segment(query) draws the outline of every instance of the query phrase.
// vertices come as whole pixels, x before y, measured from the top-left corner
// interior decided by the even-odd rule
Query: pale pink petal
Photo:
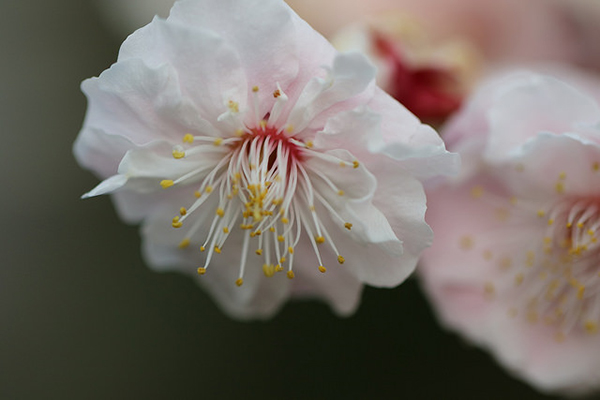
[[[193,28],[182,24],[156,19],[152,23],[134,33],[123,43],[119,55],[119,63],[131,59],[139,59],[152,68],[168,65],[177,71],[177,78],[182,95],[192,100],[200,115],[214,124],[218,116],[227,111],[227,102],[231,100],[239,104],[239,108],[245,109],[249,84],[238,53],[223,37],[214,32],[197,27]],[[207,80],[207,76],[215,77]],[[211,132],[202,132],[206,135]],[[226,69],[226,74],[222,73]]]

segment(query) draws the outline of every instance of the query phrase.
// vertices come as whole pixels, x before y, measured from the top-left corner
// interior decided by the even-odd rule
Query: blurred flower
[[[438,134],[374,85],[375,68],[359,53],[342,55],[279,0],[192,0],[176,3],[167,20],[158,19],[131,35],[122,45],[116,65],[82,84],[90,103],[84,125],[74,147],[78,162],[106,179],[85,196],[112,193],[123,219],[132,222],[143,221],[144,253],[148,263],[158,270],[175,269],[194,275],[228,313],[241,318],[272,316],[288,297],[318,297],[330,302],[337,313],[348,314],[356,308],[363,283],[387,287],[398,285],[413,271],[420,252],[431,243],[431,231],[424,221],[425,199],[420,179],[456,171],[457,157],[447,152]]]
[[[316,29],[328,37],[333,37],[341,30],[350,25],[361,24],[370,18],[397,13],[407,14],[420,21],[432,40],[441,41],[451,38],[460,38],[470,43],[492,64],[549,60],[573,63],[588,67],[600,68],[600,53],[597,49],[597,38],[600,33],[600,3],[595,0],[505,0],[497,2],[474,0],[286,0],[294,9]]]
[[[365,22],[344,28],[331,40],[339,50],[358,50],[369,56],[378,68],[377,81],[380,86],[422,120],[431,124],[438,124],[442,122],[461,105],[462,99],[477,76],[480,62],[476,51],[465,42],[444,40],[440,44],[431,39],[422,25],[414,19],[402,14],[392,13],[388,15],[370,18]]]
[[[429,193],[427,219],[436,234],[436,242],[424,255],[420,271],[426,288],[443,322],[493,352],[503,364],[541,390],[580,393],[600,387],[600,190],[600,109],[597,99],[551,76],[521,73],[498,80],[482,88],[448,126],[445,135],[449,148],[461,154],[464,168],[458,179],[434,187]],[[598,82],[579,76],[572,82],[596,95],[600,95]]]

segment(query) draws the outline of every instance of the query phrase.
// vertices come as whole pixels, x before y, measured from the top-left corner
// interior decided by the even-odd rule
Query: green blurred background
[[[228,319],[189,278],[175,274],[154,274],[141,261],[138,229],[119,222],[108,197],[79,201],[79,196],[97,184],[95,177],[77,167],[70,150],[82,122],[87,102],[78,87],[83,79],[97,75],[115,61],[121,39],[109,31],[91,0],[4,1],[0,6],[0,100],[2,213],[0,249],[3,259],[0,269],[0,399],[218,399],[259,398],[263,399],[388,398],[428,399],[443,398],[527,399],[546,398],[506,374],[487,354],[472,347],[440,328],[414,279],[393,290],[366,289],[358,313],[347,319],[336,318],[323,303],[290,303],[272,320],[265,323],[241,323]]]

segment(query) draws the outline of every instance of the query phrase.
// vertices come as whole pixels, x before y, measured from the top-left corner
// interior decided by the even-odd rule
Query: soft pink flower
[[[575,63],[590,67],[600,68],[600,55],[597,49],[597,38],[600,33],[600,4],[595,0],[514,0],[492,1],[469,0],[286,0],[292,7],[315,28],[327,37],[331,37],[348,25],[365,22],[365,18],[399,12],[410,15],[422,22],[433,39],[463,38],[476,46],[486,59],[494,62],[517,62],[537,60],[551,60]]]
[[[157,270],[175,269],[194,276],[229,314],[240,318],[269,317],[290,297],[324,299],[340,314],[350,314],[357,306],[363,283],[387,288],[400,284],[413,270],[420,252],[431,243],[431,231],[424,221],[425,199],[420,180],[457,170],[456,156],[447,153],[439,135],[374,85],[375,68],[360,54],[339,54],[281,0],[189,0],[176,3],[167,20],[158,19],[131,35],[122,45],[117,62],[108,70],[81,85],[90,102],[84,125],[74,148],[79,163],[106,179],[85,196],[111,193],[121,217],[130,222],[142,222],[143,251],[148,264]]]
[[[343,29],[331,40],[339,50],[357,50],[363,52],[374,62],[378,69],[377,84],[423,121],[436,125],[441,123],[460,107],[463,98],[467,93],[478,76],[481,62],[475,49],[464,41],[452,40],[433,40],[421,24],[410,16],[394,13],[366,19],[363,23],[349,26]]]
[[[600,387],[600,110],[598,99],[550,76],[527,73],[518,73],[484,86],[449,125],[445,134],[449,148],[461,154],[464,169],[457,179],[438,185],[429,192],[428,220],[437,236],[433,247],[424,254],[420,271],[425,288],[444,323],[489,350],[509,369],[541,390],[574,393],[583,393]],[[572,82],[596,95],[600,93],[598,82],[579,76]]]

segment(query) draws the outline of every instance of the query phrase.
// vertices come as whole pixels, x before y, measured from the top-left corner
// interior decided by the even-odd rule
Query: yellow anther
[[[277,272],[281,272],[283,271],[283,267],[279,264],[275,266],[275,271]]]
[[[174,185],[174,181],[172,180],[162,180],[160,183],[160,184],[164,190]]]
[[[339,264],[343,264],[345,261],[344,257],[340,255],[337,258]]]
[[[495,288],[492,282],[486,282],[484,286],[484,293],[488,296],[493,296],[495,292]]]
[[[474,241],[472,237],[468,235],[467,235],[460,237],[460,241],[459,244],[460,248],[464,250],[468,250],[472,249],[474,245]]]
[[[290,246],[289,248],[288,246],[288,251],[291,255],[292,254],[294,253],[294,248]]]
[[[540,210],[537,211],[537,216],[541,218],[545,216],[545,211],[540,209]]]
[[[260,254],[261,256],[263,252],[262,249],[257,249],[255,252],[256,254],[260,256]]]
[[[290,279],[293,279],[295,276],[294,272],[291,270],[289,270],[286,275],[288,275],[286,276]]]
[[[200,275],[204,275],[206,272],[206,268],[202,267],[200,267],[197,269],[197,273]]]
[[[259,87],[257,86],[253,86],[252,91],[255,93],[259,91]]]
[[[566,179],[566,172],[561,172],[559,175],[559,179],[562,180]]]
[[[474,186],[471,190],[471,196],[476,199],[481,197],[483,195],[484,191],[483,187],[478,185],[476,186]]]
[[[204,246],[201,246],[200,249],[201,252],[204,252],[206,250]]]
[[[569,221],[566,225],[567,228],[571,228],[572,227],[572,223],[570,222]]]
[[[285,263],[286,259],[285,257],[280,257],[282,258],[278,261],[282,264]]]
[[[206,187],[205,190],[206,193],[211,193],[213,191],[213,187],[209,185],[209,186]]]
[[[276,98],[280,97],[281,95],[281,91],[278,89],[273,92],[273,97]]]
[[[192,144],[194,141],[194,137],[193,135],[188,133],[189,134],[185,134],[183,138],[183,142],[186,143]]]
[[[555,188],[556,192],[560,194],[563,193],[564,193],[565,190],[564,183],[559,181],[559,182],[556,183]]]
[[[235,136],[238,137],[242,137],[244,135],[244,131],[241,129],[237,129],[235,132]]]
[[[259,236],[263,233],[262,232],[261,230],[257,230],[253,232],[255,235]]]
[[[223,233],[228,234],[229,232],[229,228],[227,227],[223,227]]]
[[[307,141],[306,144],[306,145],[308,148],[312,148],[314,145],[315,144],[311,141]]]
[[[277,238],[277,239],[279,242],[283,242],[285,239],[283,235],[279,235]]]
[[[312,204],[309,208],[311,212],[315,212],[316,211],[316,207],[313,205]]]
[[[185,238],[179,243],[178,247],[181,249],[187,248],[190,244],[190,240],[189,238]]]
[[[185,157],[185,153],[186,152],[175,149],[173,149],[172,152],[172,156],[176,159],[180,159]]]
[[[549,219],[547,222],[548,226],[550,226],[554,223],[554,219]]]
[[[512,266],[512,262],[511,258],[507,257],[505,257],[500,260],[500,266],[502,270],[506,270],[510,268]]]
[[[584,327],[587,333],[592,334],[594,334],[598,332],[598,324],[595,322],[591,320],[587,320],[584,324]]]
[[[321,273],[325,273],[326,272],[326,268],[323,266],[319,266],[318,268]]]
[[[587,231],[587,234],[590,236],[594,236],[595,232],[594,230],[590,229]]]
[[[269,232],[275,232],[275,228],[273,227],[272,226],[269,230],[271,231]]]
[[[285,217],[282,217],[281,220],[282,223],[285,224],[289,223],[289,219]]]
[[[518,286],[523,282],[524,278],[523,274],[521,273],[520,273],[515,276],[515,285]]]
[[[579,222],[577,225],[578,228],[581,229],[585,226],[584,225],[582,222]]]
[[[293,132],[294,128],[295,127],[291,124],[286,125],[286,129],[285,127],[286,132],[290,133]]]
[[[263,264],[263,272],[266,277],[270,277],[274,276],[275,272],[275,267],[272,265]]]
[[[222,251],[221,250],[217,245],[216,247],[215,245],[214,250],[217,254],[221,254]]]
[[[493,254],[491,250],[487,249],[483,251],[483,258],[486,260],[491,260],[493,256]]]
[[[238,287],[242,286],[243,282],[243,279],[242,278],[238,278],[235,282],[235,283]]]
[[[261,120],[259,124],[262,129],[266,128],[267,126],[267,121],[263,119],[264,120]]]
[[[517,172],[523,172],[525,168],[523,164],[519,163],[515,165],[515,168]]]
[[[222,138],[216,138],[213,143],[216,146],[220,146],[222,144],[223,140]]]
[[[342,196],[346,193],[342,190],[339,190],[338,193],[339,196]]]
[[[194,195],[196,198],[200,198],[201,197],[201,193],[198,191],[196,191],[195,190]]]
[[[585,292],[585,287],[584,285],[580,285],[578,288],[577,297],[579,300],[582,300],[584,296]]]
[[[600,163],[598,162],[594,162],[592,166],[592,169],[595,171],[599,171],[600,169]]]
[[[340,167],[345,167],[346,165],[346,163],[345,162],[341,162],[339,163]]]
[[[355,168],[355,169],[359,167],[360,164],[359,163],[356,159],[354,162],[353,160],[353,168]]]
[[[177,216],[173,218],[172,222],[172,226],[175,228],[180,228],[182,226],[182,222],[179,221],[179,216]]]
[[[187,214],[187,209],[185,207],[181,207],[180,210],[180,215],[184,216],[185,215]]]
[[[546,237],[543,238],[544,243],[547,244],[551,244],[552,242],[552,238],[546,236]]]
[[[325,238],[321,236],[319,236],[315,238],[315,241],[319,244],[321,244],[325,242]]]
[[[344,227],[349,230],[351,230],[353,225],[353,224],[347,222],[347,223],[344,224]]]
[[[532,310],[531,310],[527,312],[527,318],[528,322],[532,324],[536,324],[538,321],[539,317],[537,312]]]
[[[222,208],[218,208],[216,211],[216,215],[220,217],[223,217],[225,213],[223,209]]]
[[[229,100],[228,103],[228,108],[229,108],[231,112],[236,113],[240,112],[239,111],[239,104],[236,102],[232,100]]]

